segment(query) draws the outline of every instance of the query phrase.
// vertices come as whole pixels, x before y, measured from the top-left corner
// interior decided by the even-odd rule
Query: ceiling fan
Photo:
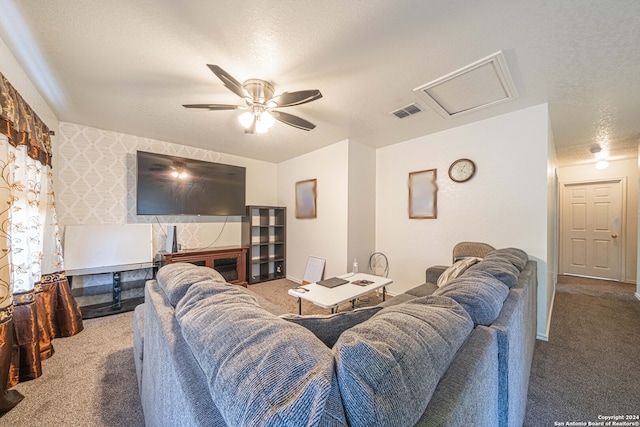
[[[273,109],[299,105],[323,98],[319,90],[306,90],[291,92],[285,92],[274,96],[274,86],[269,82],[259,79],[249,79],[242,84],[217,65],[206,64],[229,90],[245,100],[246,105],[208,104],[187,104],[182,106],[189,108],[216,110],[247,110],[239,116],[239,120],[245,129],[245,133],[253,134],[266,133],[276,120],[302,130],[310,131],[315,128],[314,124],[300,117]]]

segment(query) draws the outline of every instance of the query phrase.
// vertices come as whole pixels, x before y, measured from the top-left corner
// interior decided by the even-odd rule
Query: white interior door
[[[622,220],[622,183],[620,179],[603,182],[564,184],[563,192],[561,225],[562,235],[562,273],[614,280],[621,280],[621,258],[623,227]]]

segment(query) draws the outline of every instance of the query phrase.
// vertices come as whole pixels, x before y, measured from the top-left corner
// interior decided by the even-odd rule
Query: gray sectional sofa
[[[491,252],[482,261],[466,260],[468,265],[461,269],[441,267],[426,269],[429,281],[378,306],[324,316],[300,316],[289,314],[247,289],[225,283],[215,270],[180,263],[167,265],[145,286],[145,303],[136,308],[134,316],[134,354],[145,421],[148,426],[224,426],[228,425],[317,426],[463,426],[522,426],[535,333],[536,265],[520,250],[506,249]],[[437,285],[438,277],[448,277]]]

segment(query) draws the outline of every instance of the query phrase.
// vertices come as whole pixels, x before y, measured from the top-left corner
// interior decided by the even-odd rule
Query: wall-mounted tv
[[[147,152],[137,151],[137,215],[199,215],[222,216],[246,216],[245,203],[246,169],[242,167]]]

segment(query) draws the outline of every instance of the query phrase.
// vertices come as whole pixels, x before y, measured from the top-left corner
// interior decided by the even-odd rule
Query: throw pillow
[[[333,347],[336,363],[336,370],[347,419],[350,426],[387,426],[414,425],[422,415],[439,381],[458,351],[473,329],[473,323],[464,309],[449,297],[427,296],[383,309],[368,320],[344,332]]]
[[[486,272],[478,271],[474,271],[451,281],[443,287],[438,289],[434,294],[448,297],[453,299],[465,309],[475,324],[487,326],[491,325],[497,318],[503,306],[503,304],[509,292],[509,288],[503,283]]]
[[[211,398],[228,425],[345,425],[346,421],[339,391],[332,352],[309,331],[270,313],[260,307],[250,292],[241,287],[206,281],[193,284],[176,307],[175,316],[186,342],[206,377]]]
[[[473,271],[484,271],[499,280],[510,288],[514,287],[517,283],[519,272],[517,268],[507,260],[497,258],[491,259],[485,259],[480,262],[470,267],[465,274],[468,274]]]
[[[300,316],[292,314],[286,314],[279,317],[302,326],[309,330],[324,343],[327,347],[332,348],[342,333],[352,327],[365,321],[382,309],[382,307],[368,307],[347,312],[343,312],[329,315],[314,315]]]
[[[510,262],[520,271],[522,271],[526,265],[528,258],[527,253],[520,249],[514,248],[501,248],[493,251],[486,255],[485,259],[504,259]]]
[[[440,287],[452,280],[458,277],[463,273],[470,267],[478,262],[481,259],[473,257],[469,257],[460,260],[456,262],[451,266],[446,269],[439,277],[437,282],[437,286]]]
[[[226,283],[225,279],[215,270],[211,268],[201,266],[197,266],[189,263],[172,263],[164,266],[159,269],[156,275],[156,279],[158,283],[163,290],[168,299],[170,304],[175,307],[178,302],[185,294],[190,286],[195,283],[207,280],[212,280],[217,282]]]

